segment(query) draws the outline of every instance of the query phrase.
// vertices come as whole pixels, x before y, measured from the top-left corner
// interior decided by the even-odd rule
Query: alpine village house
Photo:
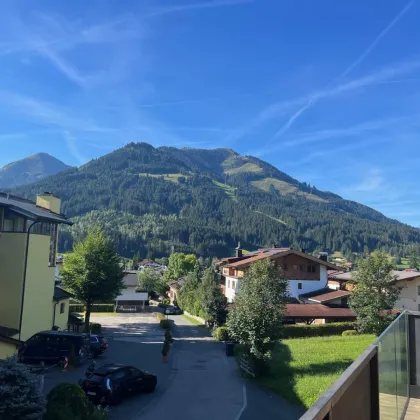
[[[56,269],[56,259],[59,224],[72,224],[61,212],[61,199],[48,192],[37,196],[35,202],[0,192],[0,360],[14,354],[21,343],[39,331],[57,328],[64,330],[68,329],[69,305],[70,294],[58,286],[55,281]]]

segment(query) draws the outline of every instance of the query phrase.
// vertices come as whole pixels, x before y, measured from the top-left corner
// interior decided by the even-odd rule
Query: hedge
[[[115,305],[113,304],[93,304],[91,308],[91,312],[114,312],[115,310]],[[85,305],[81,304],[70,304],[69,307],[69,312],[85,312]]]
[[[301,324],[284,325],[282,337],[285,338],[301,338],[318,336],[322,336],[341,335],[344,331],[349,330],[355,330],[355,323],[351,322],[343,322],[341,323],[313,324],[309,325]]]
[[[229,339],[228,327],[222,326],[216,328],[213,333],[214,338],[219,341],[228,341]]]
[[[342,336],[351,336],[356,335],[359,333],[355,330],[346,330],[342,332]]]
[[[157,318],[159,320],[165,320],[167,319],[165,315],[163,313],[159,312],[154,312],[154,314]]]

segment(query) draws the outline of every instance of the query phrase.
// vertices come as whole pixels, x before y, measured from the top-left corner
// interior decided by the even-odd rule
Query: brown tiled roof
[[[331,308],[321,304],[287,304],[286,307],[285,318],[298,318],[317,319],[340,318],[355,318],[354,314],[350,308]]]
[[[254,262],[260,260],[267,258],[270,258],[270,260],[274,260],[278,258],[283,257],[290,255],[297,255],[309,260],[320,264],[330,268],[338,271],[338,267],[328,262],[312,256],[304,252],[296,250],[287,250],[285,251],[280,248],[277,250],[280,252],[268,253],[262,252],[257,255],[238,262],[226,265],[227,267],[236,268],[243,268],[247,267]],[[278,249],[270,249],[267,251],[274,251]]]
[[[319,290],[299,295],[299,298],[317,302],[321,303],[328,302],[332,300],[340,298],[349,296],[350,292],[346,290],[333,290],[328,288],[324,288]]]

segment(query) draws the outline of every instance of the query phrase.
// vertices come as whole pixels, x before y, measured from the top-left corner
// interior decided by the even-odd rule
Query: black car
[[[182,314],[182,310],[178,307],[172,306],[167,306],[165,310],[164,311],[165,314],[170,315],[178,315]]]
[[[97,369],[86,379],[80,380],[79,383],[89,399],[96,404],[110,404],[117,405],[128,395],[141,392],[149,393],[154,392],[157,382],[157,377],[149,372],[140,370],[134,367],[121,364],[107,364]]]
[[[89,338],[88,334],[63,331],[43,331],[36,334],[23,343],[18,352],[19,360],[23,363],[34,364],[38,364],[42,361],[46,364],[52,364],[61,362],[67,357],[69,360],[73,352],[79,364],[88,358],[90,346],[89,343]]]
[[[91,334],[90,337],[90,344],[89,359],[97,357],[108,350],[108,341],[105,336],[95,334]]]

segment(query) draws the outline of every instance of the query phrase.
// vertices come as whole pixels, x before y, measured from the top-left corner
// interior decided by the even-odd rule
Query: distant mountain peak
[[[48,176],[56,174],[71,167],[58,159],[45,152],[39,152],[25,158],[9,163],[0,169],[0,188],[14,188],[14,187],[31,183],[38,181]]]

